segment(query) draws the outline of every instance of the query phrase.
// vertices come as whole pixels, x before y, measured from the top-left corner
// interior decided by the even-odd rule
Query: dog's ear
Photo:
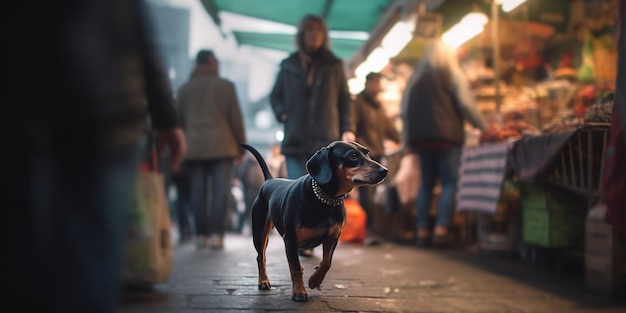
[[[309,173],[315,180],[318,184],[323,185],[329,183],[333,175],[332,170],[328,156],[329,154],[329,150],[327,147],[323,147],[314,154],[306,163],[306,167]]]

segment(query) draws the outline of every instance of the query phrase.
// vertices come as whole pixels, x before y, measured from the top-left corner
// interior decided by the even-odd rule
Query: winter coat
[[[192,74],[189,80],[179,89],[177,101],[183,127],[186,133],[187,147],[186,160],[208,160],[224,158],[235,158],[244,154],[240,144],[246,142],[245,132],[242,114],[233,83],[221,78],[217,75],[206,71],[196,70]]]
[[[369,149],[372,156],[379,159],[384,155],[384,141],[388,139],[396,142],[400,142],[400,134],[388,117],[382,105],[365,92],[361,92],[355,99],[352,106],[354,119],[353,124],[356,130],[356,140]]]
[[[309,156],[322,147],[333,141],[341,139],[341,134],[346,131],[352,131],[351,118],[351,103],[342,61],[329,52],[324,52],[312,62],[314,72],[311,83],[307,85],[307,72],[304,70],[298,53],[294,53],[281,62],[279,72],[270,96],[271,105],[278,121],[284,123],[284,138],[281,145],[281,152],[286,155],[302,155]]]
[[[485,129],[486,125],[476,108],[474,99],[467,81],[461,72],[451,72],[443,70],[429,70],[422,74],[412,86],[406,86],[411,89],[404,95],[409,97],[407,101],[403,101],[402,113],[403,117],[403,138],[404,144],[407,148],[442,147],[453,145],[463,145],[465,138],[464,121],[468,120],[474,127]]]

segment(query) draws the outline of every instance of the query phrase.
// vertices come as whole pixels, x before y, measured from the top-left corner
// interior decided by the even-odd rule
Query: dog
[[[309,279],[309,285],[311,289],[319,288],[331,265],[331,260],[346,219],[346,214],[343,199],[355,187],[363,185],[375,185],[381,183],[387,175],[388,171],[383,165],[371,159],[367,148],[355,142],[335,141],[315,152],[306,163],[308,174],[294,180],[281,178],[273,178],[264,159],[257,150],[246,144],[241,145],[254,155],[261,167],[265,179],[253,204],[251,217],[253,241],[257,254],[258,276],[258,289],[269,290],[271,286],[266,269],[266,250],[270,232],[274,227],[283,238],[292,282],[292,300],[300,302],[309,301],[303,280],[303,272],[298,253],[298,249],[311,249],[321,244],[323,248],[323,258]]]

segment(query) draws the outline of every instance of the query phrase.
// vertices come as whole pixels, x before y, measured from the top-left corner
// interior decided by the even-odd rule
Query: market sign
[[[416,25],[413,36],[414,38],[423,39],[432,39],[437,38],[441,35],[442,27],[442,17],[440,14],[432,13],[420,13],[417,17]]]

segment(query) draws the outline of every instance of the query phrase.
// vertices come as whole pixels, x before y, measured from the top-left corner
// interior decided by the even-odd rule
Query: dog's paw
[[[320,277],[314,275],[310,277],[309,282],[309,288],[314,289],[316,289],[320,290],[322,279],[318,278]]]
[[[292,296],[292,300],[298,302],[306,302],[308,301],[308,297],[307,293],[294,293]]]
[[[261,290],[267,290],[271,289],[271,285],[269,281],[265,281],[263,282],[262,282],[258,284],[258,288]]]

